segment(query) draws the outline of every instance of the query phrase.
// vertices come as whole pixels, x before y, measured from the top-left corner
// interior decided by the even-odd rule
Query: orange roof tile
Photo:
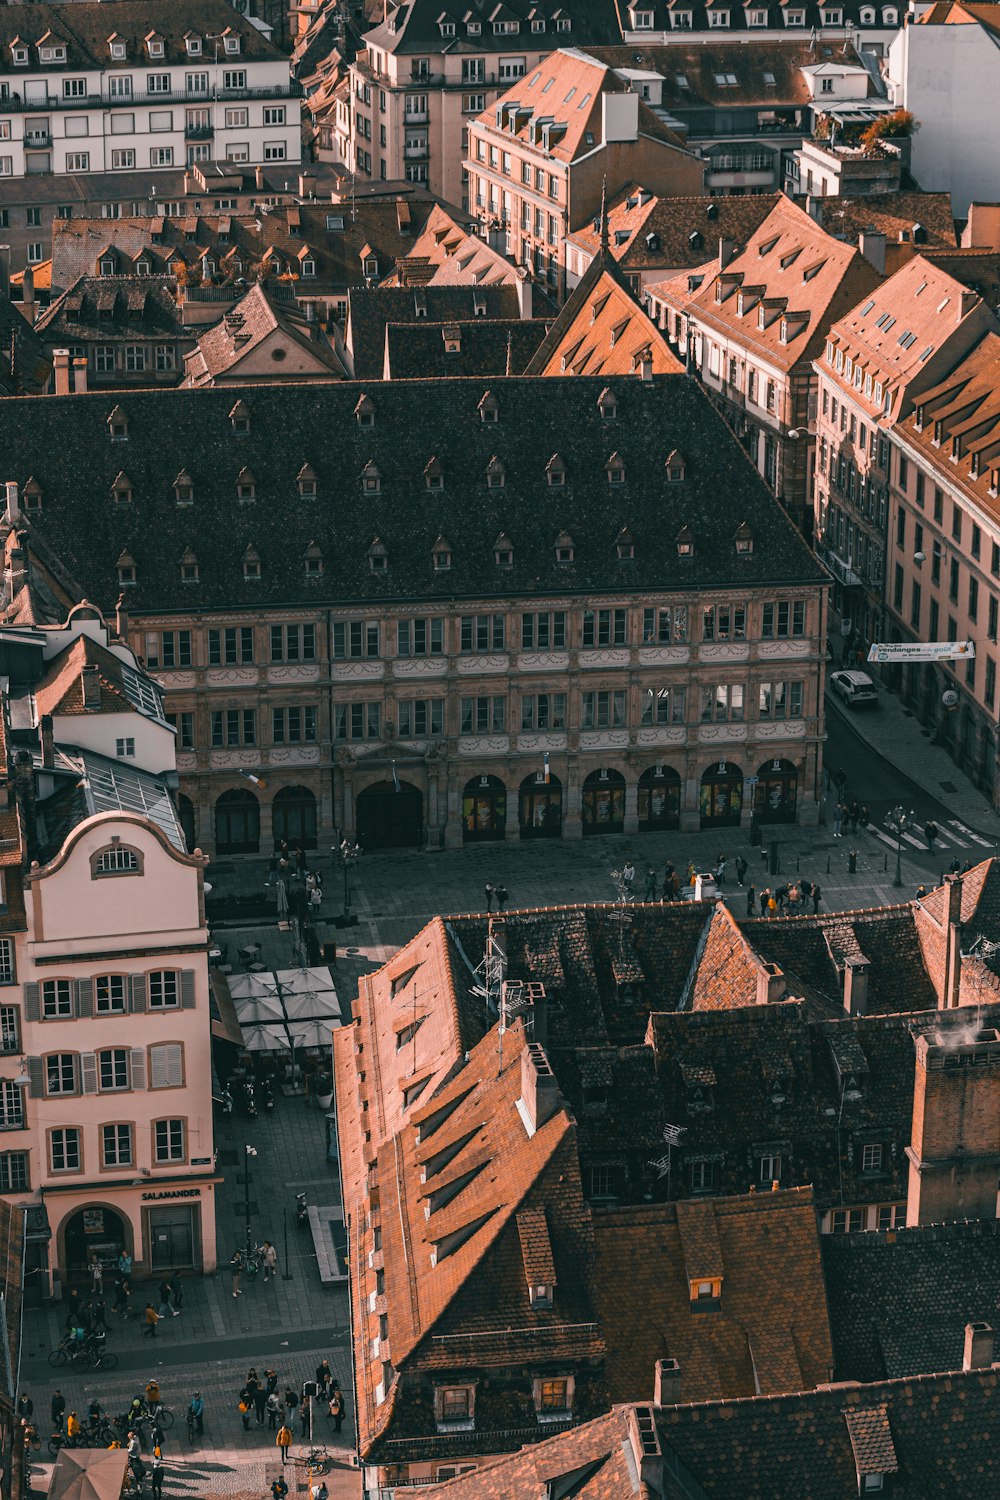
[[[577,374],[594,375],[639,374],[644,357],[651,358],[653,373],[683,373],[683,367],[646,311],[636,302],[613,261],[599,254],[565,303],[559,316],[524,373],[546,375]]]

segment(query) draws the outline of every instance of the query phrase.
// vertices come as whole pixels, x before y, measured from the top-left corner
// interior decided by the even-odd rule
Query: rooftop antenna
[[[505,374],[508,378],[513,375],[512,332],[508,329],[506,348],[506,357]],[[12,354],[12,368],[13,366],[13,352]],[[13,334],[12,336],[12,346],[13,344]]]
[[[606,259],[609,250],[607,212],[607,179],[605,174],[602,183],[600,251],[602,257]]]

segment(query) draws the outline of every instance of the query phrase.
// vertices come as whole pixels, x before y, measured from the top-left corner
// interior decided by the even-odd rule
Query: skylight
[[[862,317],[866,316],[873,308],[875,304],[875,298],[867,300],[860,310],[859,316]]]
[[[677,86],[683,89],[689,88],[689,82],[686,74],[675,74]]]
[[[775,74],[769,71],[765,71],[763,74],[763,80],[766,85],[771,86],[775,85],[776,81]]]
[[[124,663],[121,667],[122,684],[125,694],[136,709],[161,723],[166,723],[159,693],[147,680],[141,677]]]

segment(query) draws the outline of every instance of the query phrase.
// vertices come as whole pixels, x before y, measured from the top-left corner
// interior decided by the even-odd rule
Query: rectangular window
[[[521,732],[565,730],[566,725],[566,699],[564,693],[542,693],[533,695],[523,695],[521,701]]]
[[[155,367],[157,372],[162,373],[171,372],[176,369],[176,351],[174,346],[158,344],[155,348]]]
[[[78,1090],[77,1083],[77,1056],[73,1052],[49,1055],[45,1060],[45,1091],[47,1095],[75,1094]]]
[[[254,634],[253,627],[244,626],[219,629],[210,629],[208,633],[210,666],[252,663],[254,659]]]
[[[150,168],[160,168],[173,166],[174,158],[174,151],[172,147],[150,148]],[[151,129],[153,124],[151,116]]]
[[[882,1143],[876,1144],[867,1144],[862,1147],[862,1172],[877,1172],[882,1169],[883,1157],[883,1148]]]
[[[106,1167],[115,1167],[132,1166],[134,1161],[132,1138],[132,1126],[128,1124],[104,1124],[102,1128],[102,1165]]]
[[[272,625],[270,629],[270,658],[272,662],[307,662],[316,660],[316,626],[311,623],[300,624]],[[334,626],[335,635],[338,627]],[[377,624],[375,627],[377,640]]]
[[[223,76],[223,86],[225,90],[244,90],[247,86],[247,74],[245,69],[235,69],[233,70],[225,70]]]
[[[333,724],[334,740],[354,739],[366,739],[377,740],[381,738],[381,702],[373,700],[342,704],[333,704]]]
[[[805,633],[805,601],[792,601],[788,602],[767,603],[762,606],[762,638],[767,639],[795,637],[802,637]]]
[[[987,632],[988,638],[992,641],[997,641],[998,625],[998,602],[997,597],[991,594],[988,599],[988,619]],[[935,639],[932,635],[931,639]]]
[[[317,740],[317,709],[313,706],[277,708],[272,709],[272,740],[274,744],[312,742]]]
[[[462,735],[471,735],[504,734],[506,725],[506,699],[502,697],[481,696],[461,699],[461,724],[460,731]]]
[[[466,616],[461,617],[461,653],[481,653],[505,650],[505,618],[501,613],[490,615]]]
[[[627,644],[627,613],[625,609],[600,609],[596,610],[585,610],[583,618],[582,643],[584,647],[607,646],[619,646]]]
[[[978,617],[978,600],[979,586],[977,578],[970,575],[969,582],[968,605],[968,613],[971,621],[976,621]]]
[[[898,460],[898,480],[899,488],[905,492],[908,487],[908,462],[906,457],[900,452]]]
[[[581,726],[583,730],[590,730],[626,727],[626,690],[621,690],[604,690],[584,692],[582,696],[582,717]]]
[[[902,566],[897,563],[894,567],[893,594],[894,609],[901,610],[903,605],[903,598],[904,576]]]
[[[6,1055],[15,1054],[20,1051],[19,1020],[19,1009],[15,1006],[0,1006],[0,1053]]]
[[[397,655],[404,656],[443,655],[443,620],[440,616],[427,619],[410,619],[397,621]]]
[[[95,977],[94,984],[95,1014],[101,1015],[124,1014],[127,1010],[127,978],[123,975],[104,975]]]
[[[148,1005],[150,1010],[176,1009],[179,1005],[180,980],[178,971],[172,970],[150,972],[148,979]]]
[[[129,1053],[126,1048],[104,1049],[98,1054],[100,1089],[104,1091],[126,1090],[130,1086],[129,1063]]]
[[[269,107],[265,106],[263,112],[263,122],[264,126],[284,126],[286,122],[286,110],[284,106],[273,106]]]
[[[89,152],[68,152],[66,156],[66,163],[65,170],[68,172],[88,172],[90,168],[90,156]]]
[[[564,611],[521,614],[521,650],[545,652],[552,650],[564,650],[566,643],[566,615]]]
[[[429,735],[439,735],[443,733],[443,698],[429,700],[401,700],[398,705],[398,733],[401,738],[422,738]]]
[[[746,639],[746,608],[745,604],[733,605],[726,604],[706,607],[703,611],[703,641],[741,641]]]
[[[996,691],[996,663],[995,659],[987,655],[985,661],[984,701],[988,709],[993,710]]]
[[[744,716],[744,688],[742,684],[717,684],[713,686],[702,686],[701,718],[702,722],[731,720],[740,722]]]
[[[149,1050],[149,1085],[151,1089],[158,1089],[183,1086],[184,1081],[183,1066],[183,1046],[179,1043],[165,1043],[151,1046]]]
[[[73,981],[66,979],[53,979],[42,982],[42,1015],[44,1019],[72,1018],[74,1014],[73,993]]]
[[[134,170],[136,161],[135,150],[131,148],[112,149],[111,158],[112,170]]]
[[[156,1120],[154,1127],[154,1159],[157,1164],[179,1162],[185,1160],[185,1125],[183,1119]]]
[[[912,583],[910,618],[911,625],[915,630],[919,630],[921,613],[921,586],[915,579]]]
[[[953,558],[950,562],[949,579],[949,597],[952,601],[957,603],[959,595],[959,588],[960,572],[958,560]]]
[[[465,1421],[469,1420],[471,1413],[471,1391],[469,1387],[443,1388],[441,1395],[441,1421],[446,1422]]]
[[[758,718],[773,720],[801,717],[803,704],[803,681],[768,681],[759,683],[758,694]]]
[[[30,1190],[29,1157],[28,1152],[0,1152],[0,1193],[18,1193]]]
[[[683,723],[685,710],[685,689],[681,687],[669,687],[651,688],[645,690],[642,700],[641,723],[645,726],[660,726],[672,723]]]
[[[53,1172],[79,1171],[81,1167],[81,1138],[79,1129],[72,1127],[54,1129],[50,1133],[50,1165]]]
[[[961,543],[963,526],[963,513],[958,505],[953,505],[951,523],[951,535],[956,542]]]
[[[223,748],[256,745],[256,713],[254,709],[229,709],[227,710],[213,710],[211,714],[211,743],[213,748]]]

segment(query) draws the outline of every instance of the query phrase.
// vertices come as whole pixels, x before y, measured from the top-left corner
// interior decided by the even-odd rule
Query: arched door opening
[[[582,820],[584,836],[611,833],[622,833],[624,826],[625,802],[625,777],[613,769],[601,769],[590,773],[584,782],[582,797]]]
[[[797,771],[795,766],[787,760],[775,759],[764,763],[757,771],[757,784],[754,795],[754,811],[760,823],[790,823],[795,821],[797,805]]]
[[[259,805],[256,797],[249,789],[237,788],[223,793],[217,800],[215,808],[216,853],[257,853],[259,849],[260,827]]]
[[[640,832],[680,828],[681,778],[675,770],[660,762],[642,773],[638,786],[638,827]]]
[[[535,775],[523,779],[519,791],[519,826],[521,839],[559,838],[561,834],[562,816],[562,789],[560,779],[551,771],[546,781],[544,771],[538,771]]]
[[[79,1209],[67,1220],[64,1231],[65,1268],[67,1280],[77,1279],[87,1275],[91,1255],[95,1254],[105,1267],[113,1266],[123,1248],[131,1253],[132,1239],[130,1225],[119,1212],[104,1205],[94,1205]]]
[[[700,789],[700,816],[702,828],[710,827],[739,826],[742,811],[743,793],[743,776],[739,767],[732,763],[718,762],[709,767],[702,775]]]
[[[392,781],[376,783],[363,789],[357,796],[356,805],[357,839],[365,850],[420,847],[423,839],[423,800],[420,791],[414,785],[401,781],[397,785]]]
[[[472,842],[501,840],[505,837],[507,793],[503,781],[489,774],[469,779],[463,791],[462,814],[463,842]]]
[[[291,848],[313,849],[317,847],[317,816],[315,795],[308,788],[300,786],[282,787],[276,794],[272,803],[272,824],[275,847],[279,847],[283,840]]]

